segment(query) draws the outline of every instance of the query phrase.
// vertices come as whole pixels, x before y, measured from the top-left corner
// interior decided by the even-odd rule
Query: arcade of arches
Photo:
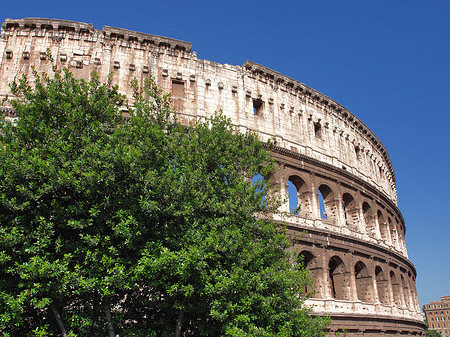
[[[270,179],[274,193],[279,193],[283,201],[279,214],[274,214],[274,220],[287,227],[287,233],[293,243],[292,249],[312,275],[313,284],[303,290],[311,296],[306,302],[318,313],[325,312],[329,313],[333,321],[329,336],[344,329],[349,331],[349,336],[378,336],[382,334],[387,336],[404,335],[423,336],[423,324],[420,320],[420,310],[415,283],[416,273],[414,266],[408,259],[405,241],[405,227],[403,218],[395,203],[389,198],[367,184],[344,171],[332,170],[324,165],[284,150],[273,152],[279,168]]]
[[[359,301],[367,303],[387,305],[394,305],[401,308],[416,310],[419,305],[413,275],[404,268],[391,264],[379,263],[368,258],[361,257],[357,258],[349,254],[340,254],[331,249],[316,247],[311,247],[300,252],[299,256],[305,267],[311,271],[314,285],[306,291],[313,294],[313,298],[332,299],[348,301]]]
[[[337,231],[351,233],[355,233],[392,249],[407,257],[406,247],[404,238],[405,228],[399,212],[396,207],[382,201],[376,195],[372,196],[366,191],[359,191],[356,187],[339,181],[296,169],[284,167],[274,175],[272,184],[279,187],[279,192],[285,201],[280,210],[284,212],[295,212],[294,216],[308,219],[319,220],[328,227],[334,227]]]

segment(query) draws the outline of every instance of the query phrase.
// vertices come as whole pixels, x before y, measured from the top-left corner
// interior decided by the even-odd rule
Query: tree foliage
[[[435,330],[427,330],[426,333],[426,337],[440,337],[442,336],[441,333]]]
[[[131,119],[124,121],[120,109],[127,101],[111,83],[101,83],[95,74],[87,81],[75,79],[67,69],[49,75],[35,73],[33,86],[25,76],[11,86],[12,92],[19,98],[11,102],[19,117],[14,123],[2,118],[0,129],[0,335],[5,336],[149,336],[322,336],[327,319],[310,317],[308,309],[302,308],[302,291],[310,276],[304,269],[292,264],[287,249],[290,244],[280,228],[257,214],[267,213],[271,210],[265,190],[251,184],[251,178],[257,171],[268,177],[275,167],[270,155],[254,135],[240,133],[224,118],[219,115],[186,127],[179,123],[170,108],[170,98],[159,91],[150,79],[142,90],[135,81],[133,103],[129,108]]]

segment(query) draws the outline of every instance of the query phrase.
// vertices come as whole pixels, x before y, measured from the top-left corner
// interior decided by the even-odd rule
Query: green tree
[[[14,123],[3,118],[0,127],[0,330],[1,336],[105,336],[207,336],[323,336],[328,319],[311,316],[309,310],[302,307],[302,291],[311,277],[287,252],[289,243],[282,230],[270,221],[271,202],[261,185],[251,186],[251,177],[258,172],[267,177],[275,167],[270,154],[253,134],[241,134],[224,118],[219,115],[187,127],[180,125],[170,107],[170,98],[162,94],[150,79],[142,90],[133,81],[134,95],[129,120],[123,120],[120,109],[127,102],[110,83],[101,83],[94,73],[90,81],[78,80],[67,70],[56,70],[52,76],[34,74],[34,85],[30,85],[26,77],[11,85],[12,92],[20,98],[11,102],[19,117]]]
[[[426,337],[440,337],[442,336],[441,333],[437,332],[439,331],[431,330],[427,330],[426,333]]]

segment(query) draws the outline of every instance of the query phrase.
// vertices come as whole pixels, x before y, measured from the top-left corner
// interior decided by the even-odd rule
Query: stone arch
[[[322,267],[321,269],[318,262],[316,255],[315,257],[311,252],[307,250],[303,250],[298,256],[298,261],[303,264],[304,267],[310,271],[313,280],[313,284],[306,286],[304,290],[304,294],[313,294],[312,297],[316,298],[320,298],[320,280]]]
[[[373,282],[372,277],[369,273],[368,269],[362,261],[358,261],[354,266],[355,276],[357,294],[357,298],[363,302],[367,302],[372,303],[373,301]]]
[[[392,288],[394,303],[397,307],[400,307],[401,305],[400,288],[400,284],[393,270],[390,271],[390,276]]]
[[[290,210],[292,214],[296,209],[299,211],[294,213],[303,216],[310,217],[312,212],[311,205],[311,194],[308,189],[307,185],[304,179],[297,175],[295,174],[289,176],[288,181],[288,185],[291,185],[295,189],[294,196],[289,190],[289,196]],[[296,200],[293,203],[292,200]]]
[[[319,208],[321,210],[320,215],[322,219],[326,219],[333,220],[337,219],[337,208],[336,201],[334,193],[329,186],[325,184],[321,184],[318,188],[318,192]]]
[[[255,196],[257,196],[258,197],[260,201],[260,205],[267,208],[268,207],[267,203],[266,194],[266,189],[267,185],[266,180],[260,173],[256,173],[252,178],[251,182],[253,187],[255,188]]]
[[[348,226],[353,229],[357,228],[359,223],[358,210],[356,202],[352,195],[348,193],[344,193],[343,195],[342,202],[346,224]]]
[[[349,274],[343,261],[340,257],[334,256],[330,258],[328,267],[329,269],[329,284],[331,293],[331,297],[340,300],[350,300],[349,291],[350,280],[349,279]]]
[[[365,202],[362,204],[364,221],[366,228],[366,232],[371,236],[375,236],[376,232],[376,225],[374,216],[373,211],[369,204],[370,203]]]
[[[378,210],[377,215],[377,216],[379,227],[380,232],[382,240],[384,240],[387,244],[388,240],[388,236],[389,234],[388,232],[388,228],[386,220],[383,214],[380,210]]]
[[[377,288],[378,298],[381,303],[385,304],[389,304],[388,286],[388,282],[381,267],[380,266],[376,266],[375,271],[375,275]]]

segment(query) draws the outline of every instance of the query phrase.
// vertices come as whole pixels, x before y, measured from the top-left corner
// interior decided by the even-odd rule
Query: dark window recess
[[[361,158],[361,151],[359,147],[357,146],[356,145],[355,150],[356,156],[359,161]]]
[[[173,97],[184,98],[185,94],[184,93],[184,82],[182,81],[176,80],[172,80],[172,95]]]
[[[321,139],[322,137],[322,131],[321,124],[317,122],[318,123],[314,123],[314,129],[315,137]]]
[[[260,99],[253,99],[253,115],[258,115],[262,113],[264,105],[264,102]]]

